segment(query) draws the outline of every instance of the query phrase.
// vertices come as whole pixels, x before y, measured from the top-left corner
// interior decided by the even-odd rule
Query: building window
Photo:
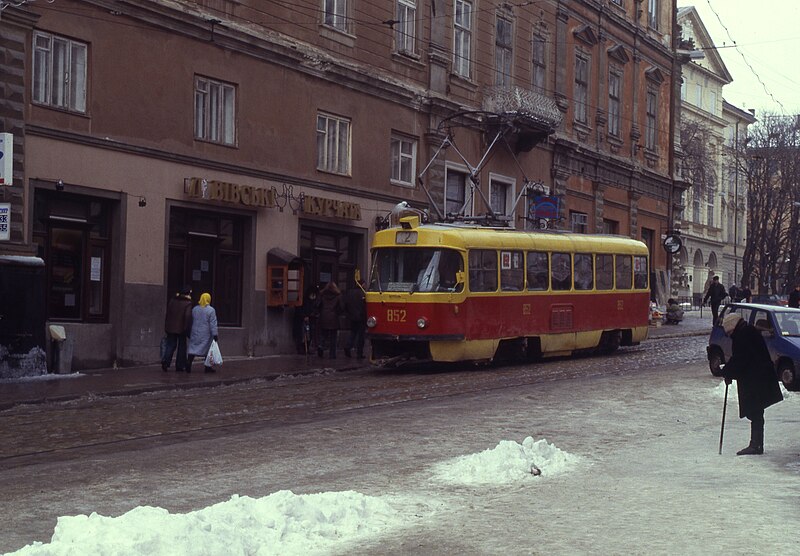
[[[492,211],[499,216],[507,216],[511,208],[510,202],[513,195],[511,191],[511,184],[507,182],[493,179],[489,183],[489,202],[492,207]]]
[[[709,187],[707,194],[707,220],[706,224],[710,227],[714,227],[714,205],[715,191],[713,187]]]
[[[609,95],[608,118],[608,134],[616,137],[620,137],[620,117],[621,95],[621,88],[622,78],[620,70],[614,69],[609,70]]]
[[[569,211],[570,219],[570,223],[571,231],[577,233],[588,233],[588,215],[585,213],[574,211]]]
[[[603,219],[602,224],[602,234],[610,234],[614,235],[619,234],[619,222],[614,220],[607,219]]]
[[[447,168],[446,173],[445,202],[445,214],[459,215],[463,206],[465,216],[471,214],[469,207],[465,207],[467,184],[467,173]]]
[[[396,34],[396,47],[399,52],[407,54],[415,54],[416,32],[416,0],[398,0],[397,5],[397,23],[395,24]]]
[[[472,28],[472,3],[462,0],[455,0],[454,37],[454,72],[462,77],[469,78],[471,74],[470,69],[471,42]]]
[[[45,261],[47,319],[81,322],[107,322],[110,277],[111,221],[112,202],[108,200],[59,192],[36,190],[34,198],[34,219],[33,238],[38,250],[37,255]]]
[[[32,100],[36,103],[81,113],[86,113],[87,77],[87,45],[85,44],[47,33],[36,31],[33,36]]]
[[[347,21],[347,0],[323,0],[323,4],[324,24],[340,31],[347,32],[348,28]]]
[[[510,86],[512,73],[513,51],[512,47],[513,43],[513,30],[511,21],[502,17],[498,16],[496,20],[495,65],[496,71],[495,84],[502,86]]]
[[[623,0],[611,0],[611,3],[616,5],[621,6],[623,5]]]
[[[648,0],[648,23],[649,27],[655,30],[659,30],[659,0]]]
[[[172,208],[169,217],[168,295],[174,294],[184,285],[191,285],[196,299],[204,292],[210,292],[220,325],[241,326],[241,302],[244,253],[244,236],[246,219],[230,215],[201,211]]]
[[[693,222],[698,223],[700,223],[700,206],[701,204],[699,198],[695,197],[693,200]]]
[[[317,117],[317,170],[344,175],[350,175],[351,154],[350,145],[350,120],[320,113]]]
[[[195,77],[195,138],[201,140],[228,145],[234,145],[236,140],[235,125],[235,86],[202,77]]]
[[[393,135],[391,139],[391,182],[397,185],[401,185],[410,187],[414,187],[416,157],[417,141],[397,135]]]
[[[589,58],[584,54],[578,54],[575,60],[575,121],[586,124],[588,120],[587,114],[588,110],[589,65]]]
[[[656,151],[657,111],[657,96],[656,92],[648,89],[646,97],[646,111],[645,134],[645,149],[652,151]]]
[[[546,88],[546,42],[544,38],[537,35],[532,39],[532,86],[540,92],[545,92]]]

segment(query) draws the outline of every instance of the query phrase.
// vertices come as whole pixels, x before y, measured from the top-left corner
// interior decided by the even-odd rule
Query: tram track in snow
[[[0,469],[56,460],[78,458],[97,451],[136,449],[149,443],[179,443],[199,436],[212,437],[255,428],[266,428],[324,419],[328,415],[408,403],[429,401],[454,396],[464,396],[558,380],[586,379],[593,376],[634,372],[647,366],[668,366],[675,363],[701,361],[705,354],[698,349],[706,339],[677,338],[625,349],[608,356],[564,358],[533,364],[408,370],[365,369],[278,380],[257,380],[212,388],[152,393],[120,397],[95,396],[76,400],[17,407],[0,413]]]

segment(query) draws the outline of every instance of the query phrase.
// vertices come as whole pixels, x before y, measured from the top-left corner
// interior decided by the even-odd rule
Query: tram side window
[[[549,270],[547,253],[539,252],[527,252],[527,278],[528,290],[542,291],[548,289],[548,284]]]
[[[575,254],[574,259],[574,272],[575,290],[589,290],[593,289],[594,283],[592,258],[592,254]]]
[[[616,255],[615,267],[616,283],[616,289],[631,289],[632,285],[632,257],[629,255]]]
[[[571,290],[571,258],[569,253],[551,253],[551,286],[553,290],[558,291]]]
[[[501,251],[501,271],[500,276],[501,290],[506,291],[522,291],[524,286],[524,274],[523,255],[521,251]]]
[[[473,250],[469,252],[469,290],[475,292],[493,292],[497,290],[497,252],[493,250]]]
[[[597,290],[613,290],[613,255],[596,255],[595,261],[596,265],[596,286]]]
[[[646,289],[648,280],[648,272],[647,257],[643,256],[633,256],[634,274],[634,289]]]

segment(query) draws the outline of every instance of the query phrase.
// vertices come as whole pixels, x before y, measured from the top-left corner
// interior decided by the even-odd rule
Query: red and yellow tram
[[[421,224],[417,215],[400,219],[400,226],[376,232],[372,249],[372,264],[366,297],[368,336],[371,342],[373,360],[406,359],[441,361],[491,361],[498,358],[521,356],[531,358],[566,355],[585,350],[612,351],[621,345],[634,345],[647,338],[650,295],[648,281],[648,250],[643,242],[619,236],[532,232],[454,224]]]

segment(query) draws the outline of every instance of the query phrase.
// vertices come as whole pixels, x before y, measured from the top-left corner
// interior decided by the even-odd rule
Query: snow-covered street
[[[718,454],[723,389],[704,364],[693,363],[579,380],[558,380],[524,387],[357,410],[327,420],[244,431],[221,439],[194,438],[180,445],[151,446],[139,451],[9,470],[3,474],[4,508],[0,512],[1,549],[16,550],[37,540],[48,541],[58,516],[97,513],[101,516],[61,519],[52,543],[21,549],[20,554],[68,554],[104,552],[111,554],[445,554],[633,554],[748,554],[756,547],[763,553],[799,554],[800,542],[787,525],[795,522],[800,479],[799,394],[767,410],[765,455],[737,458],[734,451],[748,443],[748,421],[739,420],[735,396],[730,395],[723,456]],[[33,471],[42,477],[41,492],[21,492],[14,480]]]

